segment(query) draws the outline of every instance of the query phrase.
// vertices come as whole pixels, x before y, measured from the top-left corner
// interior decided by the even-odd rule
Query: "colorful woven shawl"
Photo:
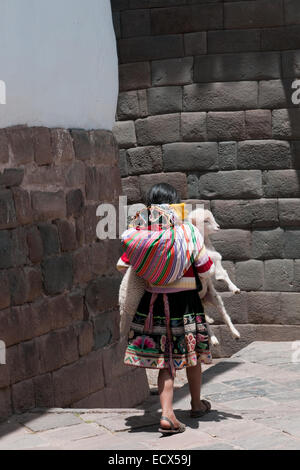
[[[140,211],[131,219],[128,229],[121,235],[121,240],[131,264],[137,275],[154,285],[166,285],[181,278],[189,267],[194,259],[201,250],[203,246],[203,239],[198,229],[192,224],[188,222],[182,222],[173,208],[168,204],[154,205]]]

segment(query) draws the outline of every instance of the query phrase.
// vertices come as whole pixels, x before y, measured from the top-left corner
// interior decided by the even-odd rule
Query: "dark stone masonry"
[[[97,240],[96,227],[99,220],[95,210],[101,202],[110,202],[118,206],[118,197],[121,191],[121,182],[118,164],[118,147],[112,133],[104,130],[87,131],[17,126],[0,130],[0,340],[6,344],[6,365],[0,364],[0,419],[36,407],[48,408],[53,407],[130,407],[142,401],[149,394],[145,371],[127,367],[122,363],[124,344],[119,339],[118,289],[120,276],[114,267],[121,249],[119,240]]]
[[[240,1],[206,0],[111,0],[118,46],[120,90],[114,133],[120,147],[120,162],[123,190],[131,203],[138,202],[152,183],[163,181],[171,182],[180,190],[183,199],[204,200],[222,227],[222,231],[214,236],[215,246],[223,254],[224,264],[232,278],[242,290],[241,294],[224,300],[243,338],[235,343],[218,318],[214,327],[222,345],[213,351],[214,356],[231,354],[254,340],[294,340],[300,337],[300,105],[292,102],[293,82],[300,77],[300,9],[298,0],[262,0]]]

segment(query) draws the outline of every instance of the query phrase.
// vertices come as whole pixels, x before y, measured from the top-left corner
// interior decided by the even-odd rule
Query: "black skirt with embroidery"
[[[128,343],[124,358],[124,363],[133,366],[159,369],[164,368],[174,370],[196,365],[200,362],[208,364],[212,362],[207,327],[202,303],[196,290],[187,290],[165,294],[160,293],[155,295],[155,301],[152,293],[147,291],[143,295],[131,324],[128,337]],[[149,323],[149,314],[151,299],[154,300],[151,328],[147,328],[147,317]],[[168,307],[169,314],[166,314],[166,300]]]

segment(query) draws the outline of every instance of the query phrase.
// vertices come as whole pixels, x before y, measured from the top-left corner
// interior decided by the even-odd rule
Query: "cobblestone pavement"
[[[178,374],[174,401],[176,413],[179,419],[187,425],[187,430],[182,434],[164,437],[157,431],[160,416],[159,397],[153,393],[144,404],[134,409],[60,409],[40,410],[13,417],[0,425],[0,449],[57,449],[82,450],[95,449],[118,450],[128,449],[133,450],[226,449],[282,449],[300,450],[300,362],[291,342],[254,342],[228,359],[218,360],[211,366],[205,369],[203,375],[204,384],[202,396],[211,401],[213,410],[201,419],[190,419],[189,414],[189,393],[184,374]],[[149,375],[150,386],[155,394],[155,375],[152,371]]]

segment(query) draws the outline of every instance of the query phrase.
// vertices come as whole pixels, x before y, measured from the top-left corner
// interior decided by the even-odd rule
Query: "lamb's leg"
[[[235,339],[239,339],[240,338],[240,334],[237,329],[236,329],[232,323],[230,316],[227,314],[222,298],[217,292],[212,284],[213,283],[210,283],[209,287],[210,293],[214,296],[216,300],[215,305],[217,309],[220,313],[225,323],[228,327],[229,328],[232,335]]]
[[[219,344],[219,342],[217,338],[212,332],[211,328],[208,322],[206,324],[208,335],[213,346],[215,346]]]
[[[227,272],[223,267],[220,260],[217,260],[216,262],[215,277],[216,280],[220,280],[224,281],[227,285],[229,290],[235,294],[240,293],[240,289],[231,281]]]

